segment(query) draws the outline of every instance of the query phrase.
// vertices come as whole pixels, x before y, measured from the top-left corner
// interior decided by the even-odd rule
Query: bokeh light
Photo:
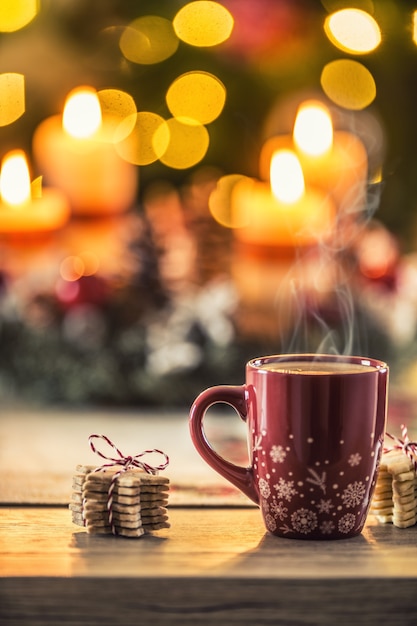
[[[121,157],[127,161],[133,164],[142,166],[151,164],[160,158],[167,148],[169,141],[169,131],[166,122],[162,117],[155,113],[146,111],[142,111],[124,120],[121,125],[121,131],[125,124],[130,128],[133,122],[133,129],[125,140],[115,144],[116,150]]]
[[[373,222],[367,231],[357,243],[356,248],[360,271],[365,276],[371,279],[379,279],[387,275],[398,262],[398,250],[397,243],[392,234],[377,222]]]
[[[135,116],[137,112],[135,101],[131,95],[123,91],[115,89],[105,89],[97,92],[97,94],[101,108],[102,122],[101,136],[103,140],[115,143],[123,140],[131,133],[135,125]]]
[[[121,36],[119,43],[120,48],[125,58],[134,63],[146,65],[155,64],[163,61],[173,55],[178,48],[179,42],[173,28],[172,22],[167,19],[157,16],[150,15],[138,18],[131,22],[124,30]]]
[[[87,87],[78,87],[71,91],[67,98],[64,108],[62,121],[64,130],[73,137],[79,139],[91,137],[100,129],[102,119],[100,103],[96,92],[93,88]]]
[[[159,160],[169,167],[176,169],[185,169],[193,166],[200,162],[204,157],[208,149],[209,143],[209,135],[207,130],[204,126],[186,118],[171,118],[165,123],[169,132],[169,140],[167,148]],[[165,126],[161,126],[156,130],[154,141],[156,145],[161,145],[164,141],[166,130]]]
[[[0,126],[4,126],[12,123],[22,116],[25,111],[25,79],[23,75],[18,73],[4,73],[0,75]]]
[[[361,63],[348,59],[340,59],[328,63],[324,68],[321,75],[321,86],[328,97],[336,104],[341,107],[352,110],[360,110],[370,105],[376,97],[376,85],[373,77],[369,70]]]
[[[0,32],[13,32],[22,28],[32,21],[38,12],[39,4],[38,0],[1,0],[0,5]]]
[[[218,117],[223,109],[226,98],[226,90],[222,82],[215,76],[207,72],[193,71],[180,76],[169,86],[166,96],[167,105],[171,113],[175,117],[186,117],[194,120],[202,124],[206,124],[211,122]]]
[[[346,8],[338,11],[327,17],[324,24],[324,29],[329,39],[335,46],[344,51],[353,54],[363,54],[371,52],[377,48],[381,41],[381,32],[378,24],[373,17],[366,12],[356,8]]]
[[[71,282],[79,280],[83,276],[89,276],[94,275],[98,271],[100,263],[98,257],[93,252],[86,250],[77,255],[71,255],[66,257],[60,264],[60,275],[63,280]]]
[[[78,256],[68,256],[61,262],[60,269],[60,274],[62,278],[66,281],[75,281],[79,279],[84,273],[84,263],[82,259]]]
[[[237,212],[233,210],[233,192],[236,185],[246,177],[240,174],[231,174],[219,178],[214,189],[211,193],[209,199],[209,209],[214,219],[223,226],[229,228],[239,228],[246,224],[239,222],[239,216]]]
[[[222,5],[216,2],[204,0],[199,0],[189,3],[182,7],[175,16],[173,22],[173,26],[176,33],[179,38],[186,43],[198,47],[209,47],[217,45],[227,40],[230,36],[233,29],[234,21],[232,16],[228,10]]]

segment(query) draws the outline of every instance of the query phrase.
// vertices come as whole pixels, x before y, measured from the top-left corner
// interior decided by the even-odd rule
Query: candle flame
[[[73,90],[68,96],[64,107],[62,123],[65,131],[74,138],[83,139],[93,137],[101,127],[102,117],[100,103],[97,93],[93,88],[87,87],[80,87]]]
[[[2,163],[0,175],[0,195],[3,202],[8,205],[16,208],[28,202],[31,198],[31,187],[29,170],[26,157],[22,150],[14,150],[5,156]]]
[[[300,200],[304,193],[305,187],[304,182],[304,178],[301,165],[295,153],[290,150],[279,150],[274,153],[271,160],[270,173],[271,186],[272,192],[278,200],[286,204],[293,204]]]
[[[313,101],[307,101],[301,105],[298,111],[294,126],[293,135],[295,143],[299,150],[311,156],[322,156],[331,149],[333,141],[333,129],[331,117],[326,107],[319,102]]]

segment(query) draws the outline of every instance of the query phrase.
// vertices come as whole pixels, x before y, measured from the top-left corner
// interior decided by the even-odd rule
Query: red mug
[[[359,535],[364,526],[375,486],[384,437],[387,411],[388,366],[379,360],[353,356],[294,354],[255,358],[246,364],[246,384],[239,386],[215,386],[203,391],[194,402],[190,412],[190,432],[196,450],[210,466],[244,493],[261,508],[266,529],[276,536],[303,539],[332,539],[347,538]],[[249,467],[238,466],[222,458],[211,446],[204,433],[203,421],[207,410],[215,403],[225,403],[232,406],[248,427]]]

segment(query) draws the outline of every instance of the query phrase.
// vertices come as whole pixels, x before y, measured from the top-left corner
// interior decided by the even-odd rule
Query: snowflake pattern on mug
[[[266,526],[271,531],[283,535],[305,537],[317,537],[346,536],[360,531],[366,509],[369,503],[369,491],[374,482],[370,475],[361,481],[356,474],[365,461],[359,452],[354,451],[348,456],[346,468],[340,469],[336,482],[328,460],[314,461],[305,470],[302,475],[294,475],[294,469],[297,465],[292,447],[278,441],[271,446],[263,446],[267,431],[262,431],[254,440],[254,470]],[[374,457],[376,452],[371,449],[369,454]],[[310,439],[306,442],[310,445],[314,441]],[[340,446],[344,445],[345,441],[340,441]],[[290,435],[289,440],[294,438]]]
[[[340,519],[338,523],[338,528],[340,532],[345,533],[349,533],[354,527],[356,519],[354,514],[350,513],[343,515]]]
[[[342,495],[342,499],[344,503],[347,508],[353,507],[359,505],[363,501],[365,493],[366,487],[362,481],[355,481],[354,483],[350,483],[344,490]]]
[[[279,518],[282,522],[287,516],[288,518],[288,508],[286,507],[285,506],[283,501],[277,501],[275,497],[273,495],[273,500],[270,509],[273,514],[275,518]]]
[[[361,455],[359,453],[355,453],[350,455],[348,462],[351,467],[358,466],[360,463],[362,459]]]
[[[278,497],[286,500],[291,502],[292,497],[299,492],[294,488],[294,481],[287,481],[280,477],[278,483],[273,485],[274,488],[277,492]]]
[[[316,513],[309,509],[302,508],[295,511],[291,516],[292,527],[298,532],[304,534],[308,534],[314,530],[317,526],[317,517]]]
[[[271,458],[274,463],[283,463],[285,459],[287,453],[284,448],[280,445],[273,445],[271,449],[269,455],[270,453]]]
[[[270,495],[270,488],[268,483],[265,479],[261,478],[260,477],[258,484],[260,494],[265,498],[268,498]]]

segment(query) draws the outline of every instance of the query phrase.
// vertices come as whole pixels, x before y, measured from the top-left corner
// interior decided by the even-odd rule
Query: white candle
[[[294,152],[288,150],[276,151],[271,160],[271,183],[246,178],[236,184],[233,193],[232,202],[235,215],[234,222],[243,226],[235,229],[235,239],[243,243],[264,246],[295,247],[315,244],[330,233],[334,223],[335,210],[331,199],[320,191],[310,188],[306,189],[300,163]]]
[[[306,101],[299,108],[294,125],[293,136],[287,135],[273,137],[267,141],[263,148],[260,159],[260,177],[269,180],[269,168],[272,154],[278,149],[294,149],[300,161],[307,186],[311,185],[329,194],[336,205],[339,214],[347,213],[351,215],[364,209],[366,201],[366,183],[368,171],[368,161],[366,149],[361,140],[350,132],[333,130],[330,114],[324,105],[315,101]]]
[[[33,151],[39,168],[49,183],[63,190],[69,199],[73,213],[80,215],[109,215],[123,212],[132,207],[136,196],[138,180],[138,168],[120,157],[112,144],[104,141],[101,131],[101,110],[96,92],[91,88],[86,87],[77,89],[69,94],[62,117],[58,115],[44,120],[36,130],[33,140]]]
[[[15,150],[5,156],[2,163],[0,178],[0,234],[24,234],[48,232],[56,230],[64,226],[68,219],[70,211],[68,202],[65,196],[57,189],[44,189],[37,198],[32,194],[29,170],[26,157],[23,151]]]

